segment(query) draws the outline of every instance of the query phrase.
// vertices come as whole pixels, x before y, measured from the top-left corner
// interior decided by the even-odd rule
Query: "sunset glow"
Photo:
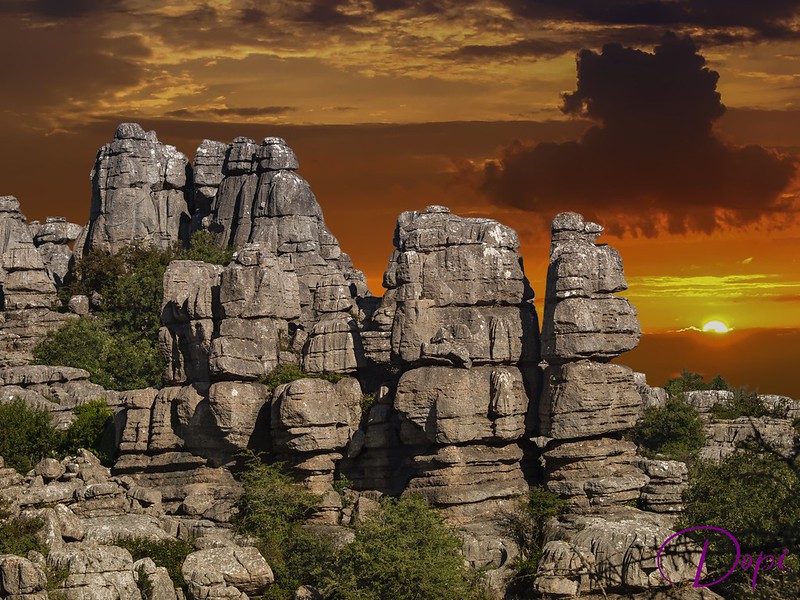
[[[517,230],[526,271],[542,314],[552,216],[574,210],[607,228],[599,241],[620,249],[629,288],[624,294],[636,306],[645,334],[644,353],[631,352],[632,367],[704,370],[704,364],[681,364],[683,353],[671,350],[668,366],[646,336],[698,337],[705,345],[731,343],[752,329],[759,344],[780,332],[780,342],[747,349],[763,363],[747,383],[785,393],[800,387],[788,372],[772,374],[778,346],[798,358],[800,322],[800,182],[799,7],[794,3],[705,3],[702,11],[690,0],[611,0],[602,3],[543,0],[300,0],[296,2],[145,0],[68,2],[12,0],[0,12],[0,47],[5,55],[0,113],[0,193],[17,195],[29,220],[59,215],[85,225],[92,199],[88,175],[98,148],[110,141],[118,122],[136,121],[191,158],[202,139],[283,137],[293,149],[336,237],[379,296],[398,214],[433,204],[447,205],[455,214],[495,218]],[[686,325],[704,323],[703,332],[724,333],[731,329],[708,315],[721,315],[735,325],[737,336],[706,336]]]
[[[702,331],[707,333],[710,332],[719,334],[728,333],[730,330],[727,325],[722,322],[718,320],[714,320],[708,322],[703,325]]]

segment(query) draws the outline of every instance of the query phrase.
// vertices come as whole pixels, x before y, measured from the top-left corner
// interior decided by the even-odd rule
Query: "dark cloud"
[[[347,0],[314,0],[311,5],[305,13],[301,16],[299,20],[327,26],[337,26],[354,24],[364,21],[364,15],[358,14],[346,14],[340,9],[347,4]]]
[[[766,37],[781,37],[798,33],[791,22],[800,9],[800,1],[796,0],[503,0],[516,15],[536,19],[562,19],[617,25],[695,26],[708,27],[742,27],[751,29]]]
[[[126,0],[120,0],[116,2],[110,2],[106,0],[4,0],[0,5],[0,13],[23,15],[48,19],[69,19],[85,17],[117,11],[125,11]]]
[[[466,45],[447,55],[448,57],[457,58],[482,59],[492,59],[522,57],[555,57],[574,50],[574,43],[569,41],[563,41],[532,39],[526,39],[507,44],[497,45]]]
[[[32,4],[32,8],[39,14],[49,17],[60,18],[68,18],[81,17],[99,12],[106,12],[116,3],[105,0],[35,0]]]
[[[498,160],[489,162],[483,170],[481,188],[493,201],[549,216],[564,209],[581,210],[592,218],[599,213],[619,215],[620,228],[653,236],[664,226],[672,232],[710,231],[723,224],[737,226],[755,222],[767,215],[788,213],[792,206],[779,197],[794,175],[795,162],[760,146],[731,147],[714,136],[713,124],[726,110],[716,89],[718,74],[705,67],[705,60],[690,39],[668,34],[652,54],[615,44],[605,46],[601,53],[584,50],[578,56],[576,91],[563,95],[563,110],[566,114],[587,118],[597,123],[574,142],[531,145],[516,142],[506,148]]]
[[[291,112],[296,111],[297,107],[287,106],[268,106],[266,107],[199,108],[187,109],[179,109],[165,113],[165,116],[183,119],[200,119],[217,116],[220,117],[228,117],[232,116],[241,117],[261,117],[282,115]]]
[[[386,12],[413,9],[414,12],[425,14],[435,14],[444,12],[452,2],[447,0],[371,0],[371,5],[376,12]],[[463,6],[477,4],[476,0],[463,0],[459,4]]]

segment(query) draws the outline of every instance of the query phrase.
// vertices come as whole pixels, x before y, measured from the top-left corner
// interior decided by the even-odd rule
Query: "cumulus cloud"
[[[716,87],[719,75],[706,67],[705,60],[692,40],[668,33],[653,54],[616,44],[605,45],[600,53],[584,50],[578,54],[576,91],[564,94],[562,110],[567,114],[590,119],[595,123],[576,142],[529,144],[516,142],[506,147],[498,159],[489,162],[483,167],[481,189],[497,203],[549,215],[569,207],[592,216],[601,213],[623,215],[621,228],[651,236],[665,228],[673,232],[711,231],[723,224],[738,226],[756,222],[766,215],[787,213],[793,204],[782,196],[795,171],[795,161],[760,146],[732,147],[714,136],[713,124],[726,111]]]
[[[604,0],[504,0],[505,4],[517,15],[534,19],[563,19],[613,25],[696,26],[714,28],[742,27],[765,37],[788,37],[796,34],[796,27],[793,20],[800,10],[800,2],[795,0]]]

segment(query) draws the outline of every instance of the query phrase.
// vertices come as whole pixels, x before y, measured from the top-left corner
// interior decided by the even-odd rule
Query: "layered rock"
[[[543,451],[546,487],[566,501],[567,512],[555,526],[551,523],[533,587],[540,594],[576,597],[594,593],[642,591],[667,585],[656,567],[656,550],[672,534],[673,516],[681,510],[681,495],[686,486],[686,465],[677,462],[644,460],[636,456],[636,445],[621,438],[638,420],[644,407],[662,404],[667,399],[627,367],[607,362],[636,346],[641,332],[635,309],[624,299],[613,295],[627,289],[619,253],[610,247],[593,243],[604,229],[574,213],[563,213],[554,218],[542,333],[542,355],[546,363],[543,397],[539,407],[539,444]],[[693,580],[697,570],[700,549],[691,548],[670,557],[666,569],[672,581]],[[626,505],[637,504],[662,515],[644,512]]]
[[[52,415],[54,425],[60,429],[66,429],[75,418],[73,408],[91,401],[101,400],[114,410],[120,405],[118,392],[106,390],[101,386],[89,381],[90,373],[82,369],[42,365],[22,365],[0,368],[0,403],[16,398],[24,400],[29,407],[48,410]]]
[[[191,214],[186,200],[188,159],[174,147],[160,143],[153,131],[147,132],[136,123],[123,123],[117,128],[113,141],[99,149],[91,175],[92,185],[92,200],[89,223],[85,235],[76,243],[76,248],[84,253],[95,247],[113,253],[132,243],[144,243],[160,248],[167,248],[188,238]]]
[[[685,463],[678,461],[654,460],[642,458],[635,463],[649,478],[649,482],[642,488],[639,503],[643,509],[651,512],[671,514],[677,515],[683,511],[683,494],[688,487],[688,470]]]
[[[627,288],[619,253],[611,247],[593,243],[604,230],[600,225],[585,221],[577,213],[561,213],[554,218],[552,224],[552,236],[544,318],[542,326],[542,357],[551,364],[586,358],[604,362],[636,347],[641,333],[636,311],[627,300],[613,295]]]
[[[376,393],[377,398],[349,446],[342,470],[363,489],[377,488],[390,493],[420,493],[443,511],[450,523],[461,526],[466,557],[471,564],[493,569],[492,584],[501,587],[503,570],[517,553],[515,545],[502,531],[501,517],[528,489],[528,445],[525,437],[532,432],[538,389],[538,321],[531,301],[534,296],[522,269],[517,235],[513,230],[493,220],[455,216],[446,207],[430,206],[423,212],[404,212],[398,219],[392,255],[384,277],[385,294],[361,329],[365,360],[384,374],[384,384]]]
[[[193,600],[210,600],[216,598],[238,598],[242,600],[263,594],[274,580],[273,571],[255,547],[224,547],[201,550],[187,556],[181,568],[183,577],[187,583],[188,599]]]
[[[578,517],[563,530],[544,546],[534,585],[536,591],[549,597],[587,597],[591,592],[600,593],[604,597],[616,590],[640,591],[663,587],[666,583],[657,567],[657,552],[662,543],[673,533],[671,520],[665,516],[622,507],[605,513],[602,517],[590,515]],[[670,580],[676,582],[693,580],[700,562],[701,550],[694,545],[675,544],[662,554],[661,569]]]
[[[547,443],[544,454],[547,474],[547,487],[568,499],[574,509],[625,503],[638,497],[638,490],[649,480],[632,462],[635,455],[634,445],[614,437],[632,428],[641,414],[642,402],[633,371],[627,367],[606,362],[638,344],[640,329],[635,309],[626,300],[613,295],[627,288],[619,253],[608,246],[593,243],[604,229],[574,213],[562,213],[553,219],[544,319],[542,327],[542,356],[550,364],[545,370],[545,382],[542,401],[539,406],[539,433]]]
[[[64,217],[47,217],[44,224],[35,221],[30,224],[29,228],[33,237],[33,241],[42,258],[48,273],[55,285],[60,288],[73,265],[73,251],[70,245],[82,235],[83,227],[77,224],[68,222]]]
[[[19,202],[12,196],[2,196],[0,200],[0,309],[7,311],[54,307],[57,301],[55,286],[48,274],[41,256],[37,251],[30,230],[24,223],[25,218],[20,212]]]
[[[774,454],[786,458],[796,456],[797,446],[797,433],[791,420],[771,417],[740,417],[736,419],[715,421],[706,424],[703,429],[707,436],[699,457],[717,463],[741,448],[747,448],[768,454]]]
[[[240,248],[256,242],[278,257],[286,256],[297,273],[303,324],[308,332],[324,314],[354,311],[357,297],[368,295],[365,278],[361,272],[354,269],[350,257],[342,252],[336,239],[330,232],[324,222],[321,209],[308,183],[296,171],[299,164],[292,150],[282,138],[268,137],[259,144],[249,138],[237,137],[230,146],[205,140],[198,149],[195,159],[194,195],[195,199],[195,223],[213,232],[220,245]]]
[[[288,461],[303,473],[305,479],[315,491],[325,493],[333,483],[335,464],[342,458],[342,454],[358,428],[361,418],[361,387],[356,379],[347,377],[334,384],[326,380],[305,378],[277,387],[271,405],[271,432],[273,448],[278,457]]]

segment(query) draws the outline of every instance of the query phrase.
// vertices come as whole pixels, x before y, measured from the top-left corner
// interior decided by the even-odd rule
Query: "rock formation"
[[[464,530],[467,559],[475,565],[492,568],[505,567],[516,552],[512,542],[501,535],[498,519],[527,491],[526,455],[530,449],[525,438],[532,430],[538,390],[538,324],[531,289],[523,272],[516,232],[492,220],[458,217],[442,206],[430,206],[423,212],[405,212],[399,217],[394,240],[395,247],[383,280],[387,291],[360,333],[366,360],[386,376],[372,406],[348,450],[342,469],[361,489],[378,489],[388,493],[421,493]]]
[[[60,288],[64,281],[65,277],[73,265],[73,251],[69,245],[77,240],[83,232],[83,227],[66,221],[65,217],[47,217],[45,224],[34,221],[29,226],[35,245],[41,256],[50,277],[56,287]]]
[[[24,222],[25,218],[20,212],[19,202],[12,196],[0,197],[0,306],[5,311],[36,308],[52,308],[56,302],[55,285],[48,276],[47,271],[40,255],[37,251],[30,231]]]
[[[604,229],[572,212],[554,218],[541,339],[531,288],[523,269],[516,232],[492,219],[458,217],[441,205],[399,215],[381,299],[370,296],[364,279],[328,229],[308,183],[296,173],[299,162],[284,140],[236,138],[231,144],[204,140],[189,167],[186,157],[135,124],[123,124],[95,159],[91,221],[85,229],[58,218],[26,225],[14,198],[0,197],[0,402],[19,397],[32,406],[48,408],[60,429],[68,427],[74,406],[102,397],[114,411],[119,455],[111,471],[87,451],[63,460],[45,459],[24,477],[0,465],[0,497],[9,500],[12,513],[41,518],[48,556],[0,557],[0,596],[44,600],[47,568],[70,571],[58,590],[68,599],[138,598],[143,576],[158,598],[181,599],[163,568],[109,545],[122,534],[157,540],[195,539],[195,550],[182,565],[189,599],[244,598],[262,594],[274,580],[270,565],[230,526],[242,488],[232,473],[240,450],[253,449],[285,463],[323,502],[310,528],[342,545],[354,539],[348,528],[374,511],[381,495],[423,494],[460,533],[465,559],[484,573],[499,598],[519,551],[504,522],[533,485],[543,485],[566,501],[567,512],[546,524],[546,544],[531,591],[548,596],[613,598],[664,586],[655,566],[655,550],[672,532],[688,477],[685,463],[638,457],[636,446],[625,438],[645,408],[665,405],[666,391],[648,386],[644,375],[611,361],[637,345],[641,331],[634,307],[618,294],[627,288],[619,252],[595,241]],[[166,387],[110,392],[90,382],[82,369],[28,364],[33,343],[72,315],[53,312],[57,290],[72,264],[70,242],[80,254],[95,248],[114,252],[135,241],[163,248],[187,241],[194,230],[210,231],[219,245],[237,250],[228,266],[174,260],[165,271],[160,337]],[[695,392],[686,398],[703,416],[709,438],[702,456],[717,460],[736,450],[737,443],[761,437],[793,453],[795,445],[790,419],[800,415],[800,403],[777,395],[762,400],[790,417],[714,421],[709,414],[714,404],[731,400],[730,392]],[[666,570],[674,581],[693,580],[698,558],[696,547],[667,558]],[[74,314],[89,313],[90,300],[83,295],[69,301]],[[337,479],[354,487],[339,494]],[[315,597],[305,587],[296,597]]]
[[[5,499],[12,515],[38,519],[44,524],[40,535],[48,557],[33,551],[27,559],[8,555],[0,556],[0,593],[3,597],[46,600],[48,588],[52,596],[72,600],[112,598],[123,600],[141,600],[138,578],[147,577],[156,600],[177,599],[176,590],[165,568],[156,566],[150,558],[134,562],[129,551],[116,545],[121,537],[158,541],[194,539],[195,551],[188,555],[182,567],[189,600],[213,598],[245,598],[263,593],[274,580],[271,568],[257,550],[235,537],[229,526],[215,526],[210,522],[186,517],[179,519],[165,515],[161,491],[137,485],[130,477],[112,475],[93,454],[81,450],[78,455],[59,461],[44,458],[25,478],[0,464],[0,499]],[[66,578],[48,583],[46,573],[64,572]]]
[[[46,264],[36,247],[30,226],[25,224],[25,218],[20,212],[19,202],[12,196],[2,196],[0,200],[0,366],[15,365],[24,365],[32,359],[31,350],[47,332],[58,328],[69,316],[51,310],[58,304],[54,279],[56,270],[61,269],[51,262]],[[56,233],[38,239],[56,239]],[[68,235],[75,233],[71,228]]]
[[[554,218],[542,333],[542,356],[548,363],[544,373],[544,388],[539,410],[539,444],[543,451],[546,487],[567,501],[567,513],[549,532],[533,588],[539,593],[572,596],[619,590],[644,590],[665,585],[655,565],[657,548],[671,535],[672,514],[681,510],[680,499],[686,480],[686,465],[672,461],[649,461],[636,457],[636,445],[620,437],[636,423],[645,402],[658,402],[658,395],[627,367],[607,362],[638,344],[640,329],[635,309],[624,299],[613,295],[627,288],[619,254],[613,248],[593,243],[604,229],[574,213],[563,213]],[[694,579],[700,551],[690,548],[671,557],[667,570],[672,581]],[[638,502],[656,512],[647,513],[627,505]]]
[[[145,132],[139,124],[123,123],[116,130],[113,141],[99,149],[91,175],[92,185],[92,199],[89,223],[84,237],[76,245],[84,254],[93,248],[114,252],[134,242],[147,243],[160,248],[171,247],[175,242],[188,240],[191,215],[186,197],[188,159],[173,146],[161,144],[153,131]]]

